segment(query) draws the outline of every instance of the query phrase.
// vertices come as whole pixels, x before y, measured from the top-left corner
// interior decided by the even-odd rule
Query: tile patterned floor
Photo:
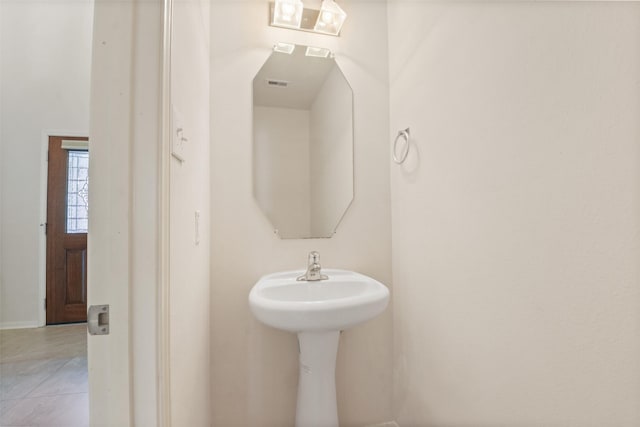
[[[88,426],[88,396],[86,324],[77,324],[30,329],[0,330],[0,427],[26,426],[35,427],[71,427]]]

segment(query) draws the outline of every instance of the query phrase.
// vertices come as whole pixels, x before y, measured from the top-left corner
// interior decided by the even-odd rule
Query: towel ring
[[[394,162],[398,164],[402,164],[406,159],[408,155],[410,146],[410,130],[409,128],[399,131],[395,139],[393,146],[393,158]],[[405,144],[400,156],[397,156],[397,148],[398,142],[401,137],[405,140]]]

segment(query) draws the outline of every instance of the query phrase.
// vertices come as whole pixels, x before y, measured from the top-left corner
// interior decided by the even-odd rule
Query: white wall
[[[45,283],[42,269],[44,252],[40,251],[40,240],[44,229],[39,225],[45,221],[45,214],[41,210],[40,200],[47,188],[40,183],[47,178],[42,176],[43,131],[50,130],[87,133],[89,125],[89,87],[92,33],[93,0],[70,1],[56,0],[48,2],[2,1],[0,20],[0,94],[0,114],[2,120],[0,132],[1,152],[0,263],[0,328],[38,326],[42,319],[43,297],[40,289]]]
[[[640,299],[640,5],[636,3],[548,2],[446,3],[396,1],[389,3],[390,136],[410,125],[413,144],[406,164],[391,170],[394,300],[394,412],[401,426],[455,425],[460,426],[636,426],[640,424]]]
[[[173,426],[209,426],[211,401],[209,392],[210,370],[209,352],[211,336],[210,329],[210,279],[209,272],[210,250],[210,199],[209,73],[209,1],[181,1],[174,1],[173,12],[173,35],[171,55],[171,100],[183,119],[184,135],[187,139],[184,164],[172,157],[170,167],[170,322],[171,416]],[[196,243],[195,211],[200,212],[199,229],[199,243]]]
[[[251,316],[248,304],[248,292],[261,275],[271,272],[305,268],[308,251],[319,250],[323,266],[357,270],[390,284],[390,229],[388,165],[388,102],[386,40],[385,33],[372,30],[386,27],[386,4],[381,2],[340,2],[350,16],[341,37],[337,38],[268,27],[268,1],[243,2],[220,0],[211,3],[211,49],[212,53],[211,98],[212,251],[211,255],[212,283],[211,408],[213,426],[290,426],[294,423],[298,362],[298,345],[294,335],[264,326]],[[355,200],[332,239],[304,239],[282,240],[275,235],[268,220],[260,210],[252,194],[252,80],[270,54],[272,45],[280,41],[327,47],[335,51],[337,60],[355,92]],[[338,357],[337,380],[339,414],[343,426],[365,425],[391,420],[391,310],[380,317],[342,333]]]

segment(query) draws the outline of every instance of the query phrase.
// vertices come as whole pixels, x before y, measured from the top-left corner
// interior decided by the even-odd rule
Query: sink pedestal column
[[[299,332],[298,337],[300,349],[299,362],[300,366],[295,427],[338,427],[338,419],[336,398],[335,375],[336,360],[340,331],[324,331],[320,332]]]

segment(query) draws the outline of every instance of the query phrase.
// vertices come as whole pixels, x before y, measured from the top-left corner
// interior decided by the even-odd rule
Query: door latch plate
[[[109,335],[109,305],[91,305],[88,310],[87,320],[88,330],[90,335]]]

